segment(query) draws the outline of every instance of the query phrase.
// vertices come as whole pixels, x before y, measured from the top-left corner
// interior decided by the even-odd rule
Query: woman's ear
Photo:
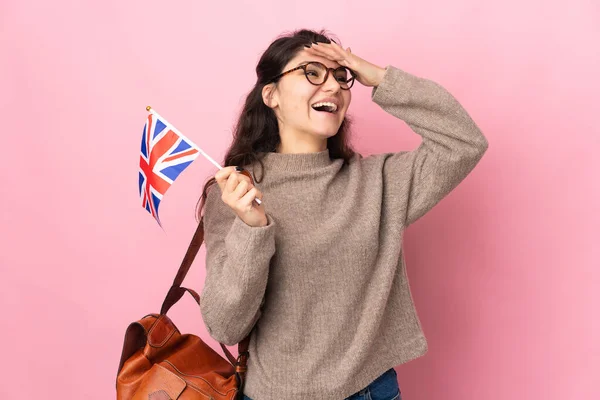
[[[273,109],[277,107],[278,103],[274,92],[275,92],[275,87],[274,83],[270,83],[270,84],[264,86],[262,90],[262,97],[264,104]]]

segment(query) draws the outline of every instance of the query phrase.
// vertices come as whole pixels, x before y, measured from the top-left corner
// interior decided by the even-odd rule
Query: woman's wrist
[[[375,83],[373,86],[375,87],[379,86],[382,81],[383,81],[385,73],[386,73],[386,68],[379,67],[379,68]]]

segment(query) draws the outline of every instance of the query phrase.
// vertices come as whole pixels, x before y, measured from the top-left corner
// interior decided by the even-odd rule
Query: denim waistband
[[[397,374],[394,368],[391,368],[378,377],[367,386],[344,400],[401,400],[401,394],[397,379]]]

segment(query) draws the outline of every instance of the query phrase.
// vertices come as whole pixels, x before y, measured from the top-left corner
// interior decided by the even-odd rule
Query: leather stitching
[[[175,334],[176,330],[174,328],[165,338],[161,343],[157,344],[151,343],[149,340],[148,343],[151,347],[159,348],[161,347]],[[165,324],[164,323],[161,319],[162,318],[158,318],[150,329],[148,335],[149,336],[151,336],[153,332],[160,322],[161,323]]]

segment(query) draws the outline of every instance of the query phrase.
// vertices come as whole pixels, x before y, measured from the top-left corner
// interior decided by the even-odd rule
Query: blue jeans
[[[392,367],[377,378],[366,387],[343,400],[401,400],[401,394],[397,380],[397,373]],[[249,396],[244,395],[244,400],[252,400]]]

